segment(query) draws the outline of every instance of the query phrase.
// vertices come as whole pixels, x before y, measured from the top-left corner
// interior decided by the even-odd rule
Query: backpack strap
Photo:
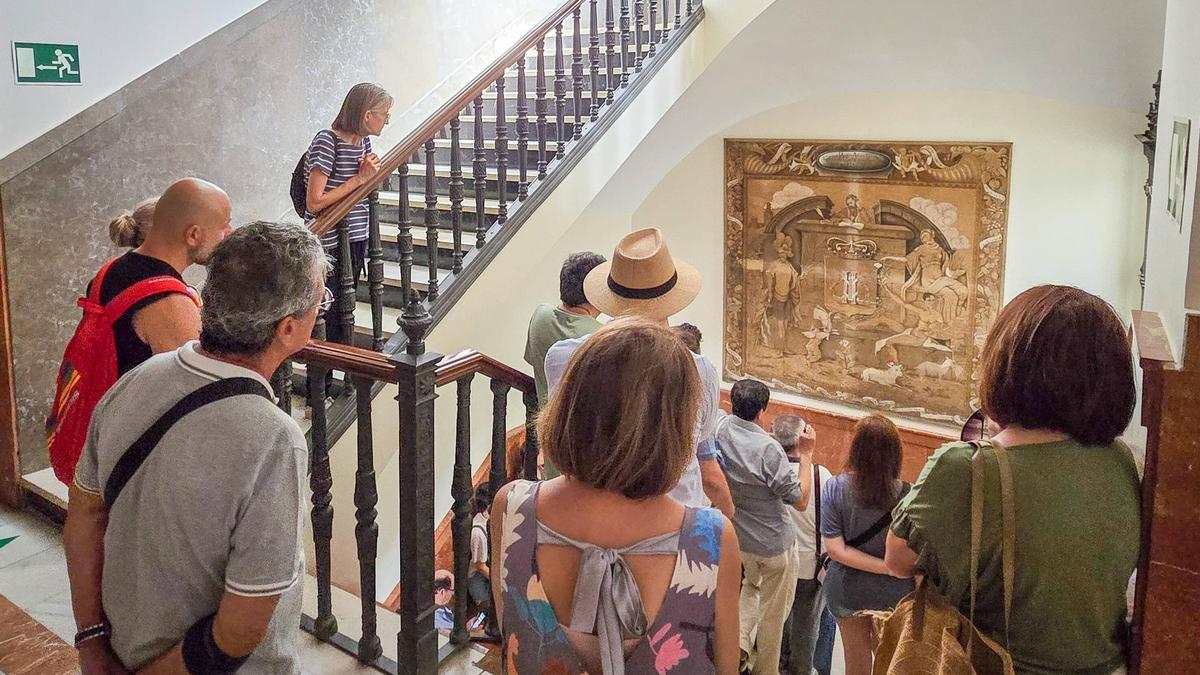
[[[125,452],[117,462],[109,476],[104,489],[104,500],[110,510],[126,485],[133,477],[166,433],[177,422],[188,414],[210,403],[241,395],[256,395],[270,400],[270,394],[259,381],[245,377],[237,377],[219,380],[203,386],[187,395],[176,403],[144,432]]]
[[[105,313],[114,323],[122,317],[136,304],[154,295],[164,293],[178,293],[186,295],[199,307],[199,300],[194,291],[179,279],[168,275],[162,275],[139,281],[122,291],[105,306]]]
[[[98,307],[100,304],[101,290],[104,278],[111,267],[119,258],[113,258],[104,264],[93,280],[86,299]]]
[[[866,530],[845,543],[848,547],[856,548],[868,542],[885,529],[890,526],[892,519],[892,512],[888,510]]]
[[[819,465],[813,463],[813,481],[812,488],[815,498],[815,532],[816,566],[814,572],[814,580],[819,572],[821,567],[822,543],[820,531],[821,525],[821,489]]]

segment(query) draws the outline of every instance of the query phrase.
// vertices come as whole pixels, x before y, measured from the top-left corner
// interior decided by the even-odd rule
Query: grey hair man
[[[781,668],[791,673],[809,673],[813,667],[814,654],[821,628],[821,617],[825,604],[820,577],[819,559],[822,552],[818,532],[820,517],[820,495],[822,486],[832,477],[829,469],[813,462],[815,434],[805,420],[796,415],[785,414],[776,417],[771,423],[771,434],[784,450],[791,468],[799,480],[801,471],[811,474],[811,497],[803,510],[788,510],[795,526],[796,540],[792,550],[798,563],[793,604],[782,634],[783,643]],[[828,645],[833,646],[833,635],[828,635]]]
[[[300,226],[256,222],[238,230],[213,249],[204,292],[200,340],[155,356],[120,380],[97,406],[71,490],[64,536],[82,672],[205,672],[298,673],[297,644],[304,563],[300,537],[308,450],[302,430],[271,399],[269,378],[284,360],[305,346],[325,297],[323,281],[330,265],[317,238]],[[230,390],[235,393],[195,406],[201,392]],[[155,430],[175,421],[156,437]]]

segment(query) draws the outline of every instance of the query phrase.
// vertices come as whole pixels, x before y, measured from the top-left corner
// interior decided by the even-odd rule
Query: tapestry
[[[725,142],[725,265],[724,369],[727,380],[753,376],[775,389],[947,424],[961,424],[978,405],[978,362],[980,349],[1001,304],[1011,149],[1011,143],[977,143],[739,140]]]

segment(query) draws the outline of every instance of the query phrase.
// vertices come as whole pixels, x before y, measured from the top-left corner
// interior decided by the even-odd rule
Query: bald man
[[[215,185],[196,178],[185,178],[172,184],[159,199],[154,211],[151,227],[142,244],[114,261],[103,279],[99,300],[106,305],[124,290],[145,279],[164,276],[182,280],[182,272],[192,264],[205,264],[213,248],[231,232],[231,204],[225,192]],[[134,305],[113,324],[117,357],[118,375],[122,375],[157,353],[173,350],[198,337],[200,332],[200,317],[197,302],[177,289],[152,295]]]

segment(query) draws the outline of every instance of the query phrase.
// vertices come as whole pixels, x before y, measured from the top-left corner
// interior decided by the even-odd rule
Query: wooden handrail
[[[351,375],[363,376],[378,381],[396,384],[398,380],[395,364],[383,353],[338,343],[319,340],[311,340],[304,348],[291,358],[296,361],[315,366],[339,370]]]
[[[489,68],[476,77],[455,96],[444,104],[422,124],[406,136],[381,158],[380,169],[373,178],[356,189],[346,197],[322,211],[310,226],[313,232],[319,236],[327,232],[343,219],[353,206],[379,188],[400,165],[410,161],[411,157],[431,138],[445,127],[455,116],[459,114],[533,47],[547,36],[549,32],[586,0],[567,0],[563,5],[522,37],[520,41],[495,60]]]
[[[481,373],[493,380],[499,381],[525,394],[534,395],[536,391],[534,381],[532,377],[503,363],[476,351],[468,349],[445,357],[438,364],[435,382],[438,387],[456,381],[469,374]]]
[[[293,356],[294,360],[303,363],[342,371],[354,376],[360,376],[387,383],[399,383],[395,364],[383,353],[342,344],[312,339],[305,348]],[[529,375],[475,350],[465,350],[442,358],[437,365],[435,384],[441,386],[456,381],[469,374],[480,373],[491,379],[499,381],[525,394],[535,394],[534,379]]]
[[[1157,312],[1138,310],[1133,310],[1131,330],[1133,334],[1134,344],[1139,361],[1143,367],[1152,362],[1162,362],[1168,364],[1174,364],[1176,359],[1161,318]]]

